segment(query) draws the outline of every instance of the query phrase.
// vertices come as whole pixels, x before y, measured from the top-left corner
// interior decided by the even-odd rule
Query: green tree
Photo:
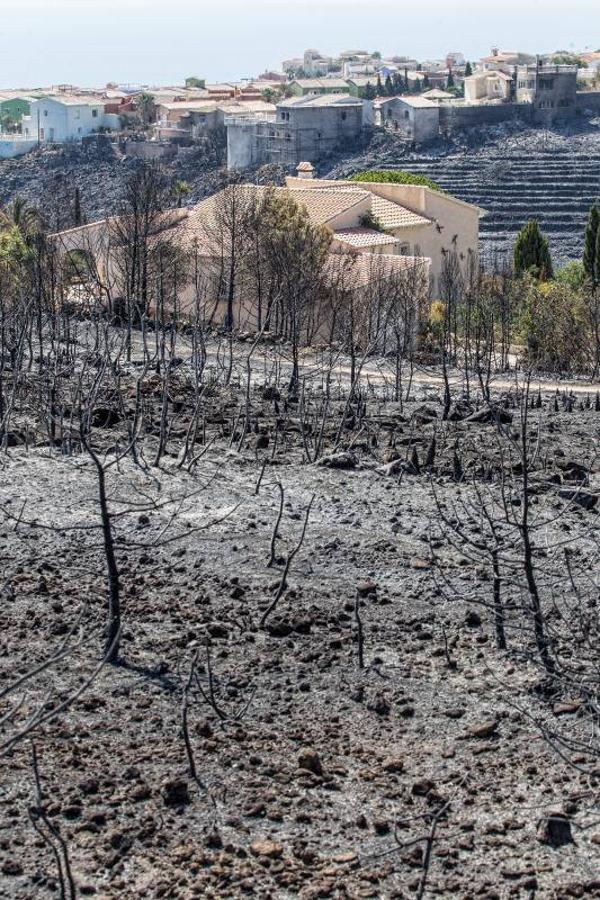
[[[570,262],[556,272],[555,277],[555,281],[559,283],[568,285],[574,291],[578,291],[582,289],[585,283],[586,275],[582,261],[575,260]]]
[[[10,204],[0,210],[0,232],[9,231],[15,229],[21,236],[23,240],[27,245],[31,246],[35,238],[40,232],[42,225],[41,218],[38,209],[30,205],[25,199],[20,196],[16,196]]]
[[[572,290],[568,285],[555,282],[542,283],[533,281],[529,285],[521,317],[521,332],[526,348],[525,352],[527,363],[538,369],[560,373],[580,373],[588,370],[590,355],[590,340],[585,306],[581,292]]]
[[[383,86],[382,84],[380,75],[378,73],[377,79],[377,83],[376,88],[377,92],[377,96],[383,96],[384,92]]]
[[[447,80],[447,88],[450,89],[455,87],[455,81],[454,76],[452,70],[449,70],[449,72]]]
[[[541,280],[551,279],[553,275],[553,268],[548,241],[542,233],[536,220],[530,220],[520,231],[515,242],[513,253],[514,268],[517,275],[521,275],[529,272]]]
[[[189,195],[191,189],[189,185],[186,181],[177,179],[174,183],[173,188],[173,193],[176,199],[178,208],[181,208],[183,200],[183,198]]]
[[[354,175],[349,180],[357,182],[392,183],[410,185],[424,186],[436,191],[443,193],[440,187],[433,181],[426,176],[414,174],[400,170],[370,170]]]
[[[600,211],[595,203],[591,208],[589,212],[588,220],[585,231],[583,262],[585,273],[595,285],[600,281],[600,271],[598,253],[598,234],[600,234]]]
[[[385,92],[387,96],[393,96],[394,91],[393,90],[393,85],[392,80],[389,74],[388,74],[385,80]]]
[[[473,70],[470,61],[467,61],[465,69],[465,77],[469,77],[473,75]]]
[[[147,92],[142,92],[137,97],[135,103],[136,107],[139,109],[143,124],[148,125],[152,122],[156,111],[155,103],[153,95]]]
[[[205,80],[195,77],[189,77],[185,79],[185,84],[186,88],[196,88],[205,89]]]
[[[364,90],[364,98],[368,100],[373,100],[376,96],[376,91],[372,83],[369,81],[366,86]]]

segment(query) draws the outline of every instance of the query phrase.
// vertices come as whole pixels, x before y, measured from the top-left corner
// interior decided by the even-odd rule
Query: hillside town
[[[255,31],[245,34],[229,7],[206,12],[199,3],[58,2],[50,14],[38,9],[26,26],[52,48],[54,67],[65,21],[74,55],[83,24],[115,77],[133,45],[151,57],[150,33],[188,71],[184,32],[202,46],[188,75],[180,84],[81,82],[0,88],[0,897],[12,900],[567,900],[600,897],[600,50],[570,48],[545,53],[492,48],[476,59],[454,49],[439,59],[413,55],[407,27],[398,56],[358,49],[329,52],[311,48],[252,77],[214,83],[203,75],[242,69],[241,43],[223,46],[214,37],[218,26],[256,45],[259,71],[271,44],[280,57],[298,41],[311,40],[325,6],[338,19],[353,12],[330,0],[302,4],[311,33],[276,42],[276,27],[259,35],[259,2],[247,11]],[[409,17],[404,7],[377,16],[375,44]],[[86,20],[84,5],[109,22],[110,47]],[[280,22],[281,4],[267,4],[268,23]],[[520,43],[543,39],[537,33],[514,30]],[[152,58],[144,71],[158,75],[164,60]],[[210,64],[209,40],[219,49],[219,66]]]
[[[313,50],[306,50],[301,58],[284,60],[280,72],[270,72],[236,83],[211,84],[192,76],[181,86],[120,85],[112,83],[97,91],[64,84],[43,89],[0,90],[0,158],[18,156],[40,145],[78,141],[94,133],[112,133],[126,140],[141,135],[154,146],[144,150],[153,159],[168,143],[182,145],[209,134],[227,145],[227,166],[239,169],[270,163],[293,165],[305,160],[315,162],[337,149],[354,145],[373,128],[391,129],[415,145],[424,144],[459,129],[515,120],[543,125],[571,122],[579,115],[600,112],[600,52],[533,54],[492,49],[491,54],[471,63],[459,52],[449,52],[445,59],[420,61],[399,55],[385,60],[379,53],[356,50],[344,51],[334,58]]]

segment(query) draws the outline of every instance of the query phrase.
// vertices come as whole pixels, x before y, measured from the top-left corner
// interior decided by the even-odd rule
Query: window
[[[341,120],[344,121],[347,119],[347,115],[346,111],[342,111],[341,116]]]
[[[46,110],[44,110],[43,114],[46,118],[48,115],[48,111]]]
[[[93,118],[97,118],[98,116],[98,111],[97,109],[93,109],[92,112],[92,116]]]
[[[407,109],[404,113],[404,117],[407,121],[409,119],[410,115],[409,111]]]

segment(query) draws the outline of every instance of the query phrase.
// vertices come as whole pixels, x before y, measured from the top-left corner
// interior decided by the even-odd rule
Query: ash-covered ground
[[[109,469],[108,484],[123,591],[123,636],[120,665],[105,665],[85,691],[55,719],[37,728],[33,736],[45,814],[65,842],[78,897],[340,897],[551,898],[600,896],[597,744],[582,697],[573,686],[551,696],[534,655],[524,653],[530,637],[518,603],[507,614],[508,650],[497,650],[489,608],[490,571],[448,522],[474,535],[485,526],[459,514],[502,463],[497,425],[479,404],[469,410],[457,400],[451,420],[441,424],[441,390],[416,383],[412,400],[402,405],[372,394],[357,430],[350,428],[338,454],[307,463],[299,410],[291,409],[275,443],[277,396],[255,384],[250,397],[255,428],[244,439],[238,429],[244,394],[232,387],[207,393],[203,412],[206,430],[193,465],[179,466],[181,445],[194,410],[173,395],[178,411],[160,469],[150,465],[156,440],[150,428],[136,466],[129,457]],[[96,470],[85,453],[63,456],[38,434],[36,447],[14,446],[2,457],[0,479],[2,580],[0,689],[53,653],[72,631],[75,650],[3,701],[2,741],[13,739],[40,702],[50,709],[82,686],[101,660],[106,578],[99,525]],[[531,427],[541,435],[532,512],[547,523],[535,539],[535,571],[545,572],[569,545],[573,567],[598,577],[597,454],[600,417],[588,392],[565,398],[542,394]],[[0,895],[14,898],[57,897],[56,860],[33,826],[38,805],[29,736],[2,760],[0,819]],[[540,723],[589,742],[589,750],[556,748]],[[95,447],[110,459],[118,426],[96,428]],[[197,778],[193,778],[184,737],[184,706]],[[287,558],[298,545],[306,521],[306,535],[279,591]],[[336,420],[325,427],[325,443],[335,441]],[[424,464],[436,434],[436,458]],[[278,593],[277,607],[260,623]],[[563,491],[576,499],[565,509]]]

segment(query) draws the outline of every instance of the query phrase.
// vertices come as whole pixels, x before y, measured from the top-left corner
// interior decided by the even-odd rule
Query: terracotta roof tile
[[[353,247],[360,248],[367,248],[400,244],[400,240],[395,236],[367,228],[357,227],[355,228],[340,229],[334,231],[334,236],[335,240]]]

